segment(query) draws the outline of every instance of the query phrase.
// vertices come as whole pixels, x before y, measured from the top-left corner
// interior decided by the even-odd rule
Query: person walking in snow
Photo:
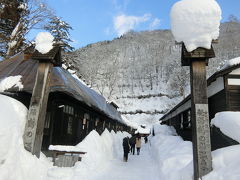
[[[129,137],[125,137],[123,140],[123,144],[121,145],[123,145],[124,157],[124,161],[127,162],[128,160],[128,155],[130,148],[129,141]]]
[[[135,152],[135,148],[136,140],[136,136],[134,135],[133,134],[129,141],[130,143],[131,148],[131,152],[134,156]]]
[[[144,137],[145,143],[145,145],[148,141],[148,140],[147,136]]]
[[[137,156],[138,155],[140,154],[141,144],[141,136],[139,135],[136,140]]]

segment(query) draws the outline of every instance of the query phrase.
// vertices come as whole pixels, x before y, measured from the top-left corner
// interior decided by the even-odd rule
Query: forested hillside
[[[110,101],[113,100],[120,106],[120,111],[129,119],[141,123],[145,123],[155,121],[165,112],[173,106],[189,93],[189,67],[181,67],[180,61],[181,53],[181,46],[175,43],[170,30],[155,30],[157,31],[130,32],[122,36],[111,41],[105,41],[92,44],[65,55],[64,57],[70,68],[75,70],[80,77],[85,80],[87,84],[104,96]],[[208,68],[208,76],[215,72],[226,60],[240,56],[240,22],[227,22],[221,25],[219,42],[213,46],[216,54],[216,58],[210,60]]]

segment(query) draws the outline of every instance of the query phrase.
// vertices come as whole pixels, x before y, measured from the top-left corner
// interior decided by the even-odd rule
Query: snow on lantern
[[[215,0],[183,0],[174,4],[171,10],[171,30],[174,37],[177,42],[182,43],[182,66],[190,66],[191,62],[189,61],[192,60],[199,59],[206,60],[206,64],[208,64],[208,59],[216,56],[212,47],[212,42],[217,42],[214,40],[217,40],[219,35],[219,31],[221,16],[221,9],[218,4]]]

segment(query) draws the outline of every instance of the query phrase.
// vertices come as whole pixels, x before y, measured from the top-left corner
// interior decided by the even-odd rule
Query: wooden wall
[[[214,117],[217,112],[225,111],[226,109],[226,91],[225,89],[221,91],[214,95],[208,99],[209,111],[209,117],[210,121]]]
[[[96,130],[100,135],[106,128],[110,131],[112,130],[116,131],[116,128],[122,129],[127,128],[123,124],[111,119],[74,99],[64,94],[60,93],[51,93],[48,108],[49,106],[48,112],[52,115],[50,115],[50,126],[45,126],[45,131],[50,133],[44,133],[43,146],[46,150],[50,144],[57,145],[76,145],[86,137],[92,130]]]

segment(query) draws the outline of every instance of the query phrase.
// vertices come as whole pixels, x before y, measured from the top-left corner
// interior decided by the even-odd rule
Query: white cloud
[[[119,36],[120,36],[129,31],[132,30],[139,24],[150,20],[151,16],[151,14],[145,14],[142,16],[128,16],[124,14],[114,17],[114,28],[118,35]]]
[[[131,0],[112,0],[112,3],[114,7],[117,11],[124,11],[128,8],[127,7]]]
[[[160,24],[161,20],[157,18],[156,18],[150,23],[149,27],[150,29],[154,29],[160,26]]]

